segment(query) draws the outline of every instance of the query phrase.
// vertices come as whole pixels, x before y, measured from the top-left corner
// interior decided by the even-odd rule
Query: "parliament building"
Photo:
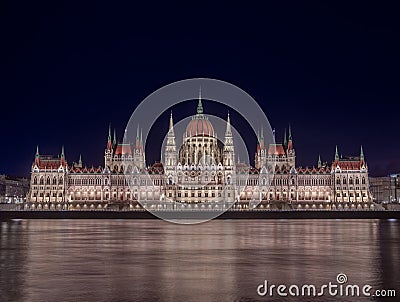
[[[287,135],[282,143],[265,144],[262,130],[259,136],[253,166],[235,160],[235,150],[229,113],[226,122],[226,129],[222,141],[218,136],[203,109],[200,97],[196,114],[192,117],[183,134],[183,145],[178,149],[176,145],[173,118],[171,113],[164,153],[163,162],[146,165],[145,150],[142,135],[138,129],[134,143],[123,143],[117,142],[115,130],[113,140],[109,129],[107,142],[104,154],[104,166],[94,167],[83,166],[81,157],[77,163],[68,163],[63,149],[58,157],[40,155],[38,147],[31,170],[30,189],[26,198],[25,209],[58,210],[143,210],[144,208],[158,210],[203,210],[229,209],[234,210],[252,209],[257,210],[295,210],[299,209],[322,210],[366,210],[375,209],[369,189],[368,170],[362,148],[358,157],[340,157],[337,148],[332,163],[322,163],[320,159],[314,167],[296,167],[296,155],[290,126]]]

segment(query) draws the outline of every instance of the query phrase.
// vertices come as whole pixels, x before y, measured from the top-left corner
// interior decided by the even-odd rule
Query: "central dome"
[[[203,116],[201,117],[197,115],[196,115],[189,123],[186,129],[186,135],[187,137],[196,136],[209,136],[213,137],[214,135],[214,131],[213,127],[211,123],[207,118]]]
[[[214,135],[214,131],[213,127],[211,123],[208,119],[203,113],[203,109],[201,100],[201,96],[200,94],[197,109],[197,113],[192,119],[189,123],[186,129],[186,137],[199,136],[209,136],[213,137]]]

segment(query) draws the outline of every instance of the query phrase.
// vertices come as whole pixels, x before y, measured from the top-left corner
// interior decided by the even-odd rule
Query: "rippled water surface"
[[[400,297],[400,223],[396,221],[362,220],[215,220],[196,225],[178,225],[156,220],[22,220],[18,221],[1,222],[0,245],[0,301],[254,301],[280,301],[276,295],[261,297],[257,295],[257,286],[265,281],[276,284],[313,284],[318,285],[336,281],[337,274],[344,273],[352,284],[369,284],[378,289],[396,289]],[[296,301],[357,301],[353,298],[324,297],[295,298]],[[365,302],[377,298],[364,298]]]

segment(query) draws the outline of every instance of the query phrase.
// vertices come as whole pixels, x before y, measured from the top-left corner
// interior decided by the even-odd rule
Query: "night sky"
[[[315,165],[320,154],[323,161],[332,161],[336,143],[342,155],[358,155],[362,144],[372,176],[400,172],[398,121],[400,105],[400,33],[398,8],[376,2],[372,5],[364,2],[343,5],[320,3],[303,4],[284,2],[280,5],[272,2],[266,6],[220,4],[197,2],[139,5],[131,1],[126,5],[96,2],[87,4],[57,1],[45,2],[3,1],[0,5],[1,38],[0,93],[2,110],[1,123],[0,173],[28,177],[37,144],[42,154],[59,154],[64,144],[68,162],[77,161],[81,152],[84,163],[90,166],[102,164],[109,123],[116,128],[120,139],[127,122],[136,105],[155,90],[174,81],[196,77],[216,78],[240,86],[257,100],[277,132],[277,141],[282,140],[283,129],[291,123],[298,166]],[[158,130],[167,132],[167,114],[160,120],[165,122],[165,129]],[[157,156],[148,151],[147,159],[156,160]],[[205,113],[212,111],[212,106],[204,105]],[[186,117],[177,112],[175,119]],[[193,114],[196,105],[193,101]]]

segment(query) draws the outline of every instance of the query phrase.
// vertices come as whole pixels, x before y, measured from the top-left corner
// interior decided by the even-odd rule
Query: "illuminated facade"
[[[258,210],[291,209],[359,209],[368,210],[374,207],[369,189],[368,170],[362,149],[359,157],[340,158],[337,148],[334,160],[331,164],[323,163],[319,160],[316,167],[308,168],[296,167],[295,160],[296,156],[290,126],[288,135],[281,144],[265,144],[262,131],[258,138],[254,167],[235,160],[235,150],[229,114],[228,113],[224,141],[219,141],[211,123],[203,112],[202,99],[198,101],[197,114],[193,116],[186,129],[182,146],[178,149],[176,145],[173,119],[171,114],[164,155],[164,164],[158,163],[146,167],[145,153],[142,136],[138,128],[134,144],[117,143],[115,131],[112,140],[110,128],[104,156],[104,167],[90,168],[82,165],[81,159],[76,163],[69,165],[65,159],[64,148],[59,157],[41,156],[37,150],[31,173],[31,183],[25,208],[30,209],[62,209],[66,210],[91,209],[110,209],[129,210],[146,208],[171,209],[218,209],[230,207],[234,209],[246,209],[255,204]]]

